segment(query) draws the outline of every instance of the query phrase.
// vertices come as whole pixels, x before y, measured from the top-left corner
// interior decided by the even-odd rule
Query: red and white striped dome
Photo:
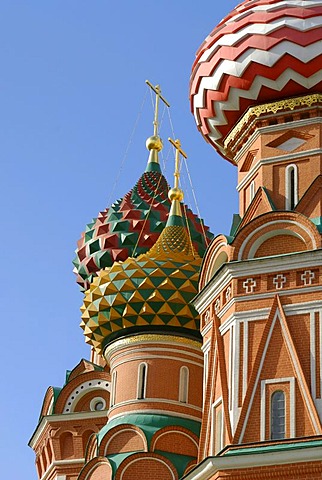
[[[214,146],[223,156],[228,157],[223,147],[223,140],[249,106],[284,98],[322,91],[322,0],[246,0],[234,9],[211,33],[199,49],[193,66],[190,89],[191,107],[199,129],[206,140]]]

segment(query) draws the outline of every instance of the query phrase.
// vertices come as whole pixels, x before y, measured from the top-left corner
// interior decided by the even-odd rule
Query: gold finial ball
[[[179,188],[171,188],[168,194],[168,199],[169,197],[170,201],[178,200],[180,202],[183,200],[184,196],[183,191]]]
[[[150,152],[150,150],[154,150],[161,151],[162,147],[163,149],[163,144],[161,138],[158,136],[152,136],[148,138],[146,142],[146,147]]]

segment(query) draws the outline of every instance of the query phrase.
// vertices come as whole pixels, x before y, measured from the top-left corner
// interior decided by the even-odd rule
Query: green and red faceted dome
[[[156,242],[166,223],[170,209],[171,203],[168,198],[169,185],[160,170],[159,164],[155,163],[151,169],[151,163],[133,188],[121,199],[102,212],[87,226],[78,243],[74,264],[77,281],[82,291],[87,290],[94,278],[100,270],[111,266],[114,262],[125,261],[128,257],[140,255],[148,251]],[[213,236],[202,222],[189,208],[185,207],[188,223],[193,245],[201,257],[204,253]]]
[[[319,92],[322,88],[322,0],[247,0],[238,5],[211,33],[198,50],[192,70],[190,89],[191,106],[198,128],[204,137],[222,155],[230,160],[229,154],[224,147],[225,138],[247,109],[252,106],[285,98]]]

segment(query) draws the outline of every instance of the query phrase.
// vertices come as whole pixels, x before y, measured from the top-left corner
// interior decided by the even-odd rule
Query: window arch
[[[285,438],[285,394],[282,390],[277,390],[272,394],[271,399],[271,440],[279,440]]]
[[[183,403],[188,403],[189,380],[189,371],[188,367],[184,366],[183,365],[180,369],[179,391],[179,401]]]
[[[285,206],[286,210],[293,210],[298,202],[298,168],[296,164],[291,164],[286,167],[285,174]]]
[[[142,399],[146,398],[146,393],[147,373],[147,364],[145,363],[140,363],[138,370],[138,374],[137,393],[137,397],[138,399]]]

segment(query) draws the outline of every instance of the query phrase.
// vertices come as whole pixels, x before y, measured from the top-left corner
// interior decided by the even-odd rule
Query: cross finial
[[[160,99],[164,102],[167,107],[170,107],[170,105],[167,101],[161,94],[161,90],[160,85],[153,86],[148,80],[146,80],[146,84],[154,91],[156,95],[155,108],[154,119],[153,123],[154,127],[154,136],[158,136],[158,123],[159,105],[159,101]]]
[[[184,158],[188,158],[187,157],[186,153],[182,150],[181,145],[181,143],[179,139],[175,140],[168,138],[169,142],[174,146],[176,150],[175,163],[175,171],[174,175],[175,179],[174,187],[177,188],[179,187],[179,183],[180,171],[179,167],[180,161],[180,153]]]

